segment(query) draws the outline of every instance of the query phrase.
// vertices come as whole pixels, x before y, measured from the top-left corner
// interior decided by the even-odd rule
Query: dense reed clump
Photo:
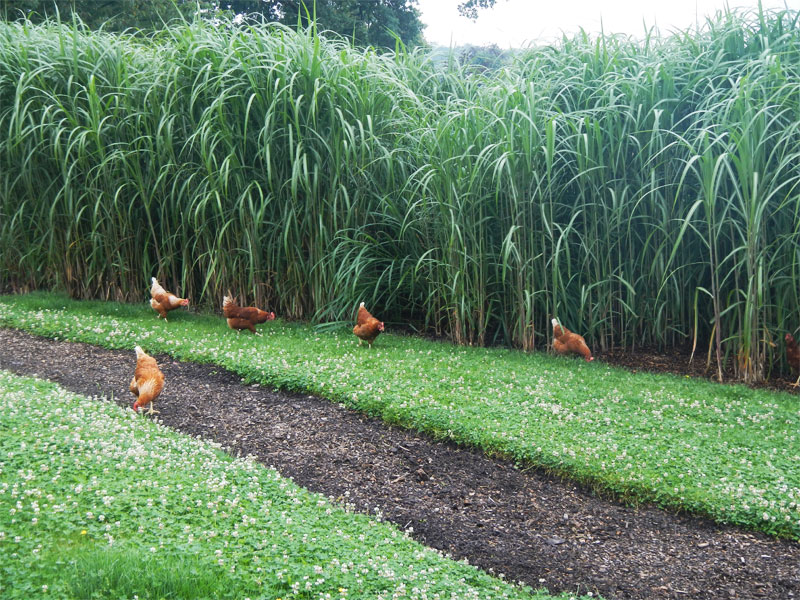
[[[741,378],[760,380],[780,356],[781,333],[800,327],[800,131],[800,31],[797,12],[719,13],[699,30],[636,40],[615,36],[565,38],[559,45],[527,49],[502,71],[481,75],[455,63],[437,67],[422,50],[388,55],[356,49],[311,30],[296,32],[273,24],[243,28],[199,22],[178,25],[148,39],[86,31],[77,26],[0,23],[0,286],[15,289],[62,287],[77,297],[141,299],[153,274],[198,303],[216,304],[228,288],[291,317],[324,321],[351,318],[359,300],[378,307],[386,322],[407,322],[469,344],[507,343],[524,349],[545,348],[551,316],[558,315],[594,347],[695,344],[710,361],[732,360]]]

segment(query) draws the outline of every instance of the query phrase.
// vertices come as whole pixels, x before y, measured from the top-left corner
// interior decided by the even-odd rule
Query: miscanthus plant
[[[559,316],[597,347],[693,344],[700,359],[720,365],[729,360],[743,380],[759,380],[783,360],[779,340],[800,325],[800,226],[800,130],[800,31],[796,10],[716,13],[700,28],[663,36],[651,30],[641,39],[580,35],[520,53],[511,65],[490,74],[476,73],[452,60],[442,68],[422,50],[379,55],[311,30],[296,32],[276,25],[179,24],[149,39],[84,30],[79,24],[0,24],[0,286],[21,290],[59,287],[80,298],[140,299],[153,274],[197,303],[216,304],[227,289],[296,318],[324,321],[346,319],[360,300],[383,307],[387,319],[443,334],[462,344],[506,343],[527,350],[548,344],[550,317]]]
[[[498,349],[469,348],[382,333],[371,350],[359,346],[350,330],[321,331],[310,326],[274,321],[261,327],[262,337],[234,333],[219,316],[176,315],[166,324],[147,306],[75,301],[52,295],[0,297],[0,324],[42,335],[129,349],[139,343],[149,352],[165,352],[181,359],[220,364],[250,381],[313,393],[397,424],[518,460],[520,464],[541,467],[632,502],[644,501],[800,540],[800,405],[794,395],[678,377],[631,373],[599,363]]]
[[[78,396],[50,383],[0,372],[0,573],[0,594],[4,598],[232,598],[371,600],[396,598],[441,599],[553,598],[490,576],[464,562],[455,562],[417,543],[396,527],[331,503],[323,496],[311,493],[249,459],[234,459],[209,443],[176,433],[113,404]]]

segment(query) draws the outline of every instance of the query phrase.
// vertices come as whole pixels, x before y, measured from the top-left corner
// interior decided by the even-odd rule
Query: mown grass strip
[[[475,598],[544,599],[552,596],[499,580],[464,562],[453,561],[417,543],[391,524],[332,505],[324,496],[311,493],[252,460],[232,458],[213,444],[178,433],[108,402],[99,402],[70,393],[57,385],[0,371],[0,595],[4,598],[263,598],[304,599]]]
[[[150,353],[166,352],[180,359],[216,363],[240,374],[247,381],[311,392],[398,424],[554,471],[631,501],[645,501],[800,540],[800,402],[792,395],[677,377],[635,374],[599,363],[498,349],[467,348],[410,337],[382,334],[372,350],[359,346],[349,330],[320,331],[306,325],[276,321],[262,327],[263,337],[237,334],[227,328],[224,319],[213,315],[175,314],[168,324],[158,319],[148,306],[75,301],[56,295],[0,296],[0,324],[51,337],[88,342],[115,348],[130,348],[139,343]]]

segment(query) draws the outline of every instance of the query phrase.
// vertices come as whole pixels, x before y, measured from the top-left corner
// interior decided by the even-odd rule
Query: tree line
[[[298,23],[306,27],[313,19],[320,30],[332,31],[352,41],[355,45],[394,49],[398,40],[411,47],[423,44],[422,33],[424,26],[420,18],[417,0],[319,0],[306,2],[296,0],[0,0],[0,16],[5,20],[18,20],[29,18],[33,23],[58,16],[62,21],[69,22],[76,16],[91,29],[103,28],[107,31],[137,30],[146,32],[161,28],[165,24],[180,18],[191,20],[196,13],[208,18],[237,15],[243,20],[264,20],[294,26]]]

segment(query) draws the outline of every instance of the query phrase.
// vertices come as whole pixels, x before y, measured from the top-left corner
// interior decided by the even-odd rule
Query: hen
[[[230,296],[224,296],[223,301],[223,315],[226,317],[228,326],[232,329],[237,330],[237,333],[244,329],[248,329],[257,335],[261,335],[256,332],[255,325],[267,322],[275,319],[275,313],[262,310],[255,307],[239,307],[235,298]]]
[[[787,333],[785,336],[787,361],[791,368],[796,371],[800,371],[800,348],[791,334]],[[794,384],[790,384],[794,387],[798,387],[800,384],[800,375]]]
[[[153,402],[159,395],[163,389],[164,385],[164,375],[160,370],[154,358],[146,354],[140,346],[136,346],[135,350],[137,357],[137,362],[135,372],[130,384],[129,389],[137,398],[133,405],[133,410],[138,413],[138,409],[149,405],[149,410],[147,414],[158,413],[153,408]]]
[[[182,306],[188,306],[190,300],[186,299],[182,299],[167,291],[160,285],[155,277],[151,277],[151,290],[150,288],[151,297],[150,305],[160,316],[167,320],[167,314],[169,311]]]
[[[553,333],[554,337],[553,346],[556,352],[560,354],[574,353],[579,354],[588,362],[593,360],[593,356],[584,339],[581,335],[575,334],[559,324],[557,318],[551,320],[553,327]]]
[[[379,321],[368,312],[365,308],[365,303],[361,301],[357,316],[357,322],[352,332],[359,338],[359,345],[361,345],[362,340],[367,342],[370,348],[377,336],[384,331],[384,323]]]

